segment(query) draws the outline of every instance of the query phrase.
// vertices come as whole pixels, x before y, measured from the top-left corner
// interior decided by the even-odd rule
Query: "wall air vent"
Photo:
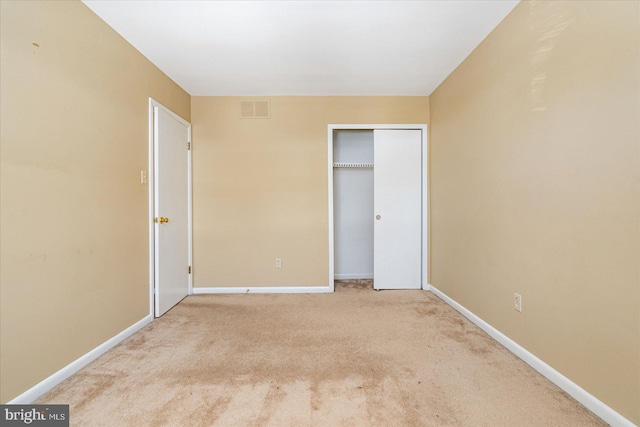
[[[250,100],[246,101],[240,101],[240,118],[270,118],[270,104],[268,100]]]

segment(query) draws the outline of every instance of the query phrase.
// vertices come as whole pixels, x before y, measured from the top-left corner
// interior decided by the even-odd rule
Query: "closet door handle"
[[[381,218],[381,216],[380,215],[376,215],[375,219],[378,220],[382,219]]]

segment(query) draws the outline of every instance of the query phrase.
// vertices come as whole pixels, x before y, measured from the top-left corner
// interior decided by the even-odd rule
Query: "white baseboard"
[[[334,274],[334,278],[337,280],[361,279],[373,279],[374,276],[373,273],[365,273],[361,274]]]
[[[489,324],[474,314],[463,306],[439,290],[432,285],[428,285],[429,290],[476,325],[518,357],[571,396],[607,423],[615,427],[635,427],[633,423],[598,399],[543,361]]]
[[[147,316],[87,353],[53,374],[10,401],[6,404],[30,404],[49,391],[66,379],[115,346],[141,329],[153,320],[152,315]]]
[[[334,291],[330,286],[321,287],[323,286],[314,286],[310,287],[193,287],[193,294],[221,294],[254,293],[258,294],[275,293],[329,293]]]

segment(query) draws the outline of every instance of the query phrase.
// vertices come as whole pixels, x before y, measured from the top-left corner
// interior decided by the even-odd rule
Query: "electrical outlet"
[[[282,266],[282,260],[280,259],[276,259],[275,262],[275,267],[277,268],[281,268]]]
[[[522,297],[520,294],[516,293],[514,293],[514,309],[518,311],[518,312],[522,312]]]

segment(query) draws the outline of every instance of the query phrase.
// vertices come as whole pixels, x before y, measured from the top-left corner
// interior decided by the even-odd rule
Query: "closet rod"
[[[374,167],[373,163],[354,163],[338,162],[334,162],[333,165],[334,168],[372,168]]]

